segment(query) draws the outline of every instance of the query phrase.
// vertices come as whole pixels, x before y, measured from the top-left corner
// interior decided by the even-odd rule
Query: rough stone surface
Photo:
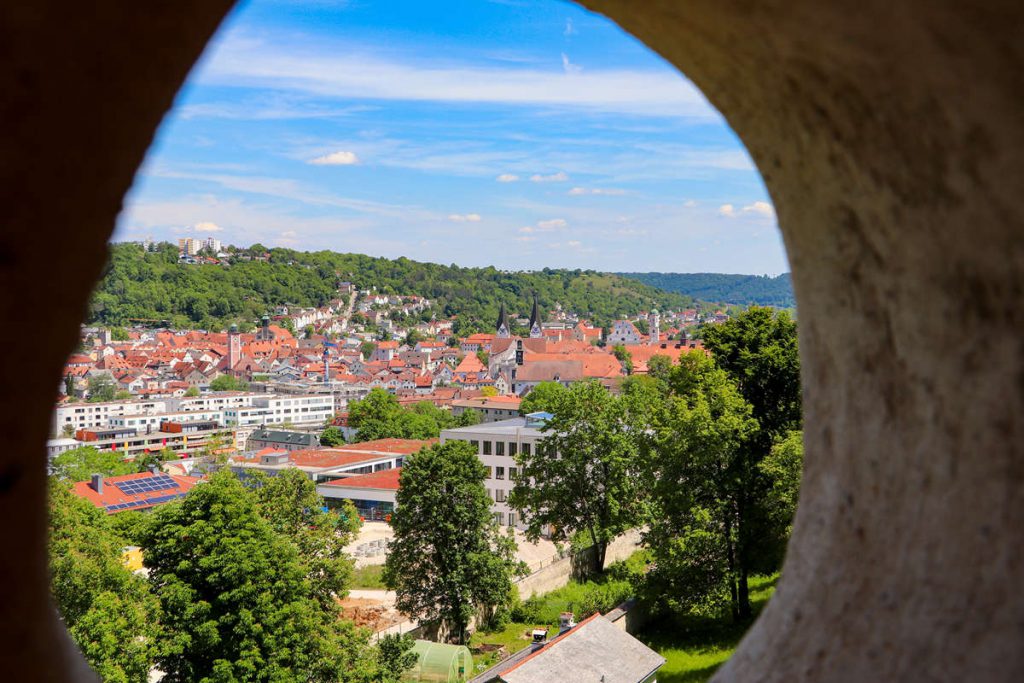
[[[1024,201],[1024,6],[1019,2],[760,0],[587,0],[679,67],[705,92],[747,144],[775,202],[794,273],[805,387],[807,466],[793,540],[776,596],[716,681],[1016,681],[1024,679],[1024,599],[1021,595],[1024,512]],[[174,93],[229,5],[226,0],[76,4],[37,0],[0,6],[0,313],[10,330],[0,364],[0,518],[0,670],[9,681],[89,680],[49,605],[45,555],[45,441],[54,392],[123,196]]]

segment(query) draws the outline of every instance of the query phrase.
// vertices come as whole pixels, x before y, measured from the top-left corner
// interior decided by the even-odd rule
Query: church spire
[[[510,336],[510,328],[508,324],[506,309],[504,303],[501,303],[499,315],[496,326],[497,336],[501,338]]]
[[[533,306],[529,322],[530,330],[530,336],[533,338],[538,338],[543,336],[542,325],[536,293],[534,294],[533,301]]]

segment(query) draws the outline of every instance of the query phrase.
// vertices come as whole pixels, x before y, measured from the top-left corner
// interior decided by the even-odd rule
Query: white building
[[[127,400],[121,401],[88,403],[84,402],[67,403],[56,407],[52,425],[52,436],[60,436],[66,425],[70,425],[74,430],[106,427],[112,417],[131,415],[154,415],[168,411],[168,402],[161,400]]]
[[[528,416],[441,431],[440,442],[463,441],[470,443],[476,450],[479,458],[488,470],[485,485],[493,502],[492,510],[499,525],[523,528],[518,513],[507,504],[508,496],[514,486],[518,467],[514,457],[520,452],[529,454],[543,437],[541,429],[549,416],[544,413],[535,413]]]
[[[242,426],[279,424],[289,422],[296,425],[309,424],[322,424],[335,416],[335,400],[332,394],[304,394],[300,395],[257,395],[248,406],[224,409],[226,424]]]
[[[626,320],[615,320],[606,341],[609,346],[620,345],[635,345],[640,344],[642,340],[642,336],[633,322]]]

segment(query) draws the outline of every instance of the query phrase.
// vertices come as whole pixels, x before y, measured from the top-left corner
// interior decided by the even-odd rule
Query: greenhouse
[[[412,651],[418,655],[418,661],[403,677],[403,681],[422,683],[461,683],[469,680],[472,673],[472,655],[466,646],[437,643],[424,640],[416,640]]]

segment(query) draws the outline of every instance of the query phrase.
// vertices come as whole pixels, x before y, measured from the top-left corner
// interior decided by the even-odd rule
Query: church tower
[[[539,308],[536,296],[534,294],[533,305],[529,325],[531,338],[539,338],[543,337],[542,322],[540,316]]]
[[[653,309],[649,314],[648,318],[649,336],[649,345],[658,345],[660,342],[660,316],[657,309]]]
[[[238,327],[235,323],[229,326],[228,337],[227,369],[229,373],[233,370],[235,366],[241,359],[241,341]]]
[[[502,303],[500,309],[499,316],[496,325],[496,336],[499,338],[508,338],[510,335],[510,328],[508,323],[506,309],[504,303]]]

